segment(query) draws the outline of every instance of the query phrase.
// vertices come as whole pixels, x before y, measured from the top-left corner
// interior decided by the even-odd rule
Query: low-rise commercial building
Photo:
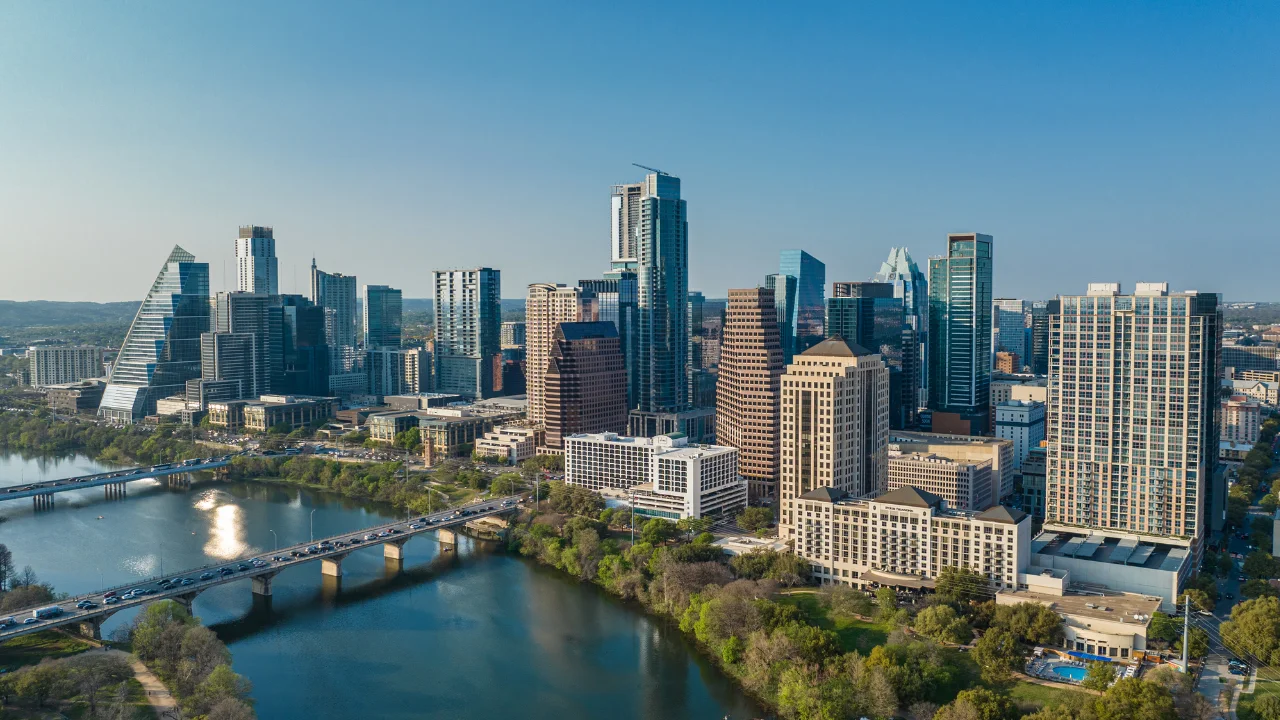
[[[1042,532],[1032,540],[1028,577],[1041,574],[1045,570],[1066,571],[1074,583],[1102,587],[1117,591],[1159,598],[1164,612],[1175,612],[1178,590],[1194,569],[1190,547],[1160,541],[1152,537],[1113,532],[1069,532],[1058,530]]]
[[[55,412],[70,414],[86,411],[95,411],[101,401],[105,387],[105,382],[100,379],[91,379],[77,382],[51,386],[47,389],[46,398],[49,408]]]
[[[997,605],[1014,605],[1025,602],[1033,602],[1046,606],[1063,618],[1064,638],[1060,647],[1070,653],[1102,657],[1118,661],[1130,660],[1147,649],[1147,634],[1152,615],[1161,607],[1161,598],[1094,587],[1081,591],[1067,589],[1069,575],[1062,571],[1045,570],[1040,573],[1025,575],[1019,589],[998,592],[996,596]]]
[[[747,481],[738,474],[738,449],[730,447],[694,444],[681,434],[643,438],[619,436],[613,433],[575,434],[565,438],[565,481],[594,490],[619,489],[631,491],[635,514],[676,519],[714,514],[732,514],[747,505]]]
[[[417,412],[387,412],[369,415],[365,424],[372,440],[389,444],[393,443],[396,435],[414,428],[418,427],[420,416]]]
[[[1041,402],[1020,400],[1009,400],[995,405],[995,437],[1014,441],[1012,469],[1017,472],[1033,447],[1037,447],[1045,437],[1045,404]]]
[[[290,431],[333,417],[339,398],[325,397],[282,395],[262,395],[258,400],[212,401],[208,406],[208,417],[211,425],[233,432],[245,431],[262,433],[279,426]]]
[[[890,491],[872,499],[855,499],[825,486],[801,495],[795,503],[795,552],[809,563],[813,577],[822,583],[866,587],[874,584],[897,587],[931,588],[944,568],[952,567],[968,568],[985,575],[996,589],[1016,589],[1019,574],[1026,571],[1031,550],[1031,518],[1021,511],[998,506],[979,512],[950,509],[942,497],[911,487]]]
[[[888,490],[895,490],[906,487],[914,487],[937,495],[945,500],[950,507],[962,510],[984,509],[990,505],[992,474],[992,460],[980,460],[975,462],[955,461],[931,453],[903,452],[890,445],[888,456]]]
[[[508,465],[516,465],[535,456],[537,447],[545,441],[545,431],[537,428],[522,426],[502,426],[476,440],[475,453],[482,456],[501,457]]]
[[[1280,383],[1256,380],[1223,380],[1224,389],[1228,391],[1233,395],[1243,395],[1256,400],[1270,410],[1274,410],[1280,407]]]
[[[475,442],[493,427],[493,420],[488,417],[467,415],[459,416],[443,416],[431,414],[424,411],[418,413],[418,424],[424,455],[429,465],[440,459],[458,456],[468,456],[474,448]]]
[[[1001,500],[1012,495],[1015,487],[1015,472],[1013,467],[1014,445],[1013,440],[968,435],[890,430],[888,441],[891,447],[903,453],[931,454],[958,462],[979,463],[988,459],[991,463],[992,482],[990,496],[983,502],[977,502],[972,509],[979,510],[999,504]]]

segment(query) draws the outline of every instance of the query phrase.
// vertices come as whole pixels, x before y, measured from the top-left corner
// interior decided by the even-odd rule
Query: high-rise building
[[[544,375],[543,422],[546,432],[545,441],[548,447],[562,450],[564,437],[580,433],[621,432],[627,425],[626,372],[616,328],[611,322],[590,322],[561,322],[556,325]]]
[[[1234,395],[1222,401],[1222,409],[1223,419],[1221,433],[1221,441],[1250,445],[1257,443],[1260,435],[1261,425],[1261,404],[1256,400],[1243,395]]]
[[[916,425],[918,405],[918,346],[915,330],[907,323],[903,298],[895,297],[893,284],[876,282],[841,282],[833,284],[833,297],[828,299],[825,327],[829,337],[840,337],[880,355],[890,372],[890,428],[905,429]]]
[[[1224,346],[1222,350],[1224,370],[1231,367],[1235,372],[1247,371],[1273,371],[1280,370],[1280,348],[1273,344],[1265,345],[1232,345]]]
[[[1051,318],[1048,408],[1046,426],[1048,454],[1045,527],[1086,528],[1099,534],[1157,535],[1198,555],[1200,542],[1222,521],[1225,487],[1214,487],[1219,441],[1219,365],[1222,327],[1220,300],[1216,294],[1196,292],[1169,293],[1167,283],[1139,283],[1134,294],[1121,294],[1119,283],[1091,283],[1087,295],[1061,296],[1061,313]]]
[[[369,379],[369,394],[381,396],[415,394],[428,391],[430,355],[424,348],[405,348],[379,347],[366,350],[365,369]]]
[[[232,400],[258,397],[261,393],[256,392],[260,359],[258,353],[257,337],[253,333],[209,332],[201,335],[201,380],[208,381],[199,384],[198,401],[203,404],[211,395],[205,386],[216,383],[217,392],[214,400]]]
[[[369,349],[378,348],[399,349],[402,339],[402,291],[385,285],[364,285],[363,290],[363,306],[364,346]]]
[[[590,322],[598,318],[594,294],[581,288],[550,283],[529,284],[525,307],[525,381],[528,400],[528,419],[535,424],[542,423],[545,416],[545,375],[558,326],[562,323]]]
[[[905,247],[890,249],[889,256],[873,279],[877,282],[888,282],[894,285],[894,296],[903,299],[907,324],[914,330],[917,346],[915,354],[917,360],[919,392],[916,402],[917,407],[927,404],[926,390],[928,386],[929,298],[927,280]]]
[[[1003,298],[994,299],[993,312],[993,324],[996,335],[992,345],[994,350],[1007,352],[1016,356],[1020,365],[1030,365],[1029,359],[1027,335],[1027,317],[1030,304],[1023,300]],[[1016,367],[1013,372],[1021,372],[1022,367]]]
[[[656,171],[646,176],[642,185],[636,230],[637,318],[638,401],[635,409],[644,412],[678,412],[688,409],[691,404],[687,372],[689,336],[687,305],[688,289],[688,237],[687,202],[681,198],[680,178]]]
[[[339,273],[328,273],[318,270],[313,257],[311,268],[311,299],[316,305],[325,309],[326,317],[326,341],[331,348],[348,347],[354,348],[357,344],[357,278]]]
[[[220,292],[216,295],[211,332],[218,333],[249,334],[255,338],[255,357],[253,361],[253,375],[244,389],[245,397],[255,398],[275,391],[277,384],[283,381],[284,367],[283,309],[281,296],[239,292]]]
[[[796,249],[780,251],[779,273],[797,278],[796,297],[791,316],[791,324],[795,337],[794,354],[798,354],[821,341],[824,336],[823,322],[825,311],[825,265],[805,251]]]
[[[993,479],[993,464],[991,460],[971,459],[954,459],[935,454],[897,450],[891,447],[888,454],[888,490],[893,491],[908,487],[934,494],[945,500],[948,506],[960,510],[983,510],[990,506]]]
[[[433,305],[435,317],[435,379],[437,392],[457,394],[474,399],[488,398],[497,395],[501,377],[496,376],[501,364],[500,332],[501,318],[500,295],[500,271],[488,267],[463,270],[438,270],[433,272]]]
[[[1039,447],[1045,436],[1045,404],[1034,401],[1009,400],[994,406],[996,437],[1014,441],[1014,470],[1020,470],[1022,463],[1029,455],[1032,448]]]
[[[970,435],[984,432],[989,428],[992,320],[993,239],[988,235],[973,233],[948,234],[948,254],[930,259],[929,295],[930,299],[929,341],[929,406],[933,411],[934,427],[940,427],[941,413],[957,416],[956,421],[946,423],[945,429],[967,430]]]
[[[730,289],[721,345],[721,356],[716,393],[716,435],[718,444],[739,448],[739,471],[747,479],[750,495],[754,498],[776,498],[779,467],[780,382],[784,367],[773,291],[766,288]]]
[[[611,260],[615,269],[634,268],[639,260],[639,244],[642,201],[647,193],[646,183],[632,183],[613,186],[611,196]]]
[[[325,310],[304,296],[298,295],[282,295],[282,336],[284,372],[282,391],[288,394],[323,396],[328,393],[331,355],[326,340]]]
[[[857,345],[839,338],[829,338],[797,355],[781,380],[782,396],[780,439],[781,454],[779,494],[781,502],[781,529],[783,540],[794,538],[802,521],[796,502],[805,494],[824,487],[837,496],[874,497],[887,488],[887,471],[889,371],[880,357]]]
[[[526,331],[527,327],[525,322],[514,321],[502,322],[500,334],[500,343],[503,348],[523,348],[526,343]]]
[[[605,273],[603,279],[579,281],[579,286],[585,292],[591,292],[596,296],[599,321],[613,322],[618,331],[621,349],[627,372],[627,408],[637,408],[639,400],[638,320],[637,316],[638,282],[635,270],[617,269]]]
[[[278,262],[275,252],[275,245],[272,227],[250,226],[241,226],[235,246],[236,252],[238,279],[237,288],[238,292],[278,295]]]
[[[1032,303],[1030,312],[1031,340],[1030,354],[1027,363],[1031,368],[1032,372],[1037,375],[1048,375],[1049,323],[1050,316],[1059,312],[1059,304],[1057,300],[1050,301],[1037,301]]]
[[[209,330],[209,264],[195,262],[195,256],[175,245],[134,318],[113,366],[98,414],[112,422],[130,424],[154,413],[157,399],[185,392],[185,381],[200,377],[200,335]]]
[[[783,358],[784,366],[790,363],[794,357],[796,344],[796,336],[793,316],[795,312],[797,291],[797,277],[783,274],[766,275],[766,288],[772,291],[774,295],[774,303],[778,316],[779,335],[783,350]]]
[[[71,383],[84,379],[101,378],[104,372],[102,347],[89,346],[31,346],[27,353],[30,376],[29,381],[32,386],[41,387]]]
[[[691,389],[691,396],[697,394],[693,391],[695,371],[706,367],[703,362],[703,342],[707,335],[704,323],[705,295],[699,291],[690,291],[688,295],[687,310],[687,325],[689,329],[689,344],[687,373],[689,385]]]

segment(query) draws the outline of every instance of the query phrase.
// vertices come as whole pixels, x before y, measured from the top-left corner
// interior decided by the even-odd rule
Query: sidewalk
[[[155,674],[150,671],[143,663],[134,656],[119,650],[112,649],[105,652],[120,656],[129,664],[133,671],[135,677],[141,685],[147,699],[157,717],[163,720],[170,718],[178,717],[178,705],[168,689]]]

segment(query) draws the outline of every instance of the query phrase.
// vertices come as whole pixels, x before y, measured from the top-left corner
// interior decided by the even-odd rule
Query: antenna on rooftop
[[[632,163],[632,165],[658,174],[660,175],[669,176],[670,174],[663,171],[636,163]]]

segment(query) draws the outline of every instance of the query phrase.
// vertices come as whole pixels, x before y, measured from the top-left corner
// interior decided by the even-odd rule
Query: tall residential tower
[[[984,432],[989,428],[992,323],[993,237],[972,232],[949,234],[947,256],[931,258],[929,264],[930,332],[929,353],[929,406],[933,411],[935,432],[961,432],[972,435]]]
[[[488,267],[463,270],[439,270],[433,272],[433,288],[435,340],[436,391],[443,393],[454,393],[477,400],[495,396],[500,383],[501,350],[500,345],[501,310],[500,303],[500,271]]]
[[[236,252],[238,279],[237,290],[241,292],[274,295],[278,294],[278,263],[275,252],[275,245],[272,227],[250,226],[240,226],[236,245]]]

